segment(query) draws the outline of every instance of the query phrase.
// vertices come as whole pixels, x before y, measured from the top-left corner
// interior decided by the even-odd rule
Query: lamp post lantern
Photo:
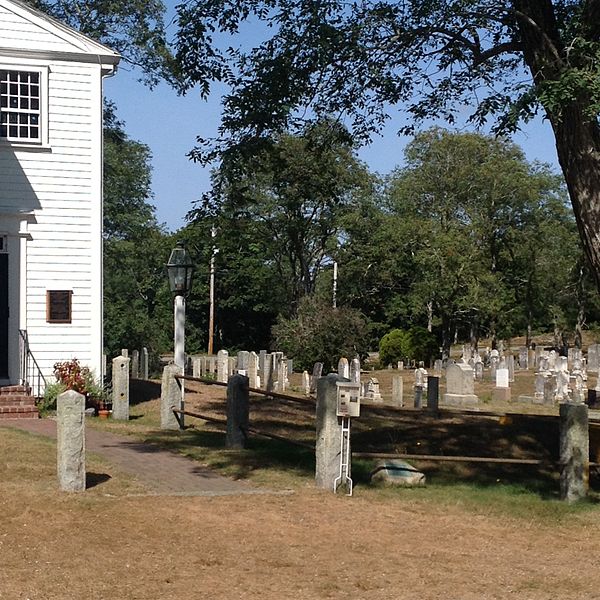
[[[174,295],[174,363],[183,370],[185,363],[185,297],[190,290],[192,285],[193,264],[189,255],[184,247],[182,242],[178,242],[176,246],[171,253],[166,267],[171,291]]]

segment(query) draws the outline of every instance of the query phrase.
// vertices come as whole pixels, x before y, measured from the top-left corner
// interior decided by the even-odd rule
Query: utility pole
[[[332,305],[334,309],[335,308],[337,307],[337,285],[338,269],[338,265],[337,261],[333,261],[333,301]]]
[[[208,346],[208,354],[213,355],[214,318],[214,296],[215,274],[215,258],[219,251],[214,244],[214,240],[218,231],[214,225],[211,230],[211,237],[213,241],[210,265],[210,284],[209,315],[209,323]]]

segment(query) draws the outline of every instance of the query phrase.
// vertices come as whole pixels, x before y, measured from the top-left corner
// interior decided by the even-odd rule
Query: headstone
[[[360,385],[361,379],[361,367],[359,358],[355,358],[351,360],[350,369],[350,380],[354,383],[359,383]]]
[[[402,371],[404,368],[404,363],[403,361],[399,361],[398,360],[397,365],[398,370]]]
[[[172,430],[180,429],[180,422],[173,411],[174,409],[181,410],[182,391],[180,383],[175,376],[183,374],[183,370],[176,365],[171,364],[164,367],[163,372],[161,386],[161,429]]]
[[[591,372],[597,373],[599,371],[600,359],[600,344],[590,344],[588,348],[587,361],[587,370]]]
[[[118,420],[129,420],[129,367],[130,359],[121,356],[113,359],[112,368],[112,418]]]
[[[310,396],[311,380],[310,376],[306,370],[305,370],[302,375],[303,387],[304,395],[306,396]]]
[[[236,370],[237,362],[237,358],[235,357],[228,357],[228,376],[230,376],[236,373],[237,369]]]
[[[529,368],[529,355],[528,348],[525,346],[521,346],[519,349],[519,368],[525,370]]]
[[[247,373],[249,380],[249,384],[250,388],[256,389],[259,387],[258,380],[258,364],[259,358],[257,354],[253,351],[249,353],[248,362]]]
[[[427,387],[427,379],[428,375],[427,371],[424,367],[421,361],[418,368],[414,370],[415,382],[415,387],[421,387],[425,390]]]
[[[367,384],[365,398],[374,402],[382,402],[382,397],[380,392],[380,388],[378,379],[374,378],[370,378]]]
[[[128,349],[122,349],[121,352],[121,356],[127,358],[129,357],[129,353]]]
[[[314,364],[311,382],[311,392],[317,391],[317,381],[321,378],[323,367],[323,363],[317,362]]]
[[[499,365],[499,359],[500,359],[498,350],[494,349],[490,353],[490,376],[493,382],[495,381],[496,371]]]
[[[137,349],[132,351],[131,364],[131,379],[139,379],[139,352]]]
[[[443,361],[440,359],[436,359],[434,363],[434,365],[433,372],[435,376],[440,377],[441,377],[443,369]]]
[[[403,380],[402,376],[398,375],[394,375],[392,378],[392,395],[391,400],[393,405],[399,407],[404,407],[403,398]]]
[[[62,491],[75,492],[84,491],[86,486],[85,455],[85,397],[74,390],[69,390],[57,396],[57,475],[59,487]]]
[[[287,385],[287,359],[284,358],[283,353],[276,352],[277,368],[277,390],[280,392],[285,392]]]
[[[350,372],[348,359],[344,357],[341,357],[338,362],[338,375],[346,379],[350,379]]]
[[[509,373],[509,381],[510,383],[514,383],[515,379],[514,372],[515,374],[515,359],[514,355],[510,354],[506,357],[506,363]]]
[[[561,466],[560,481],[561,499],[572,502],[582,499],[587,496],[589,485],[589,433],[588,410],[587,406],[583,404],[563,403],[560,407],[560,462]]]
[[[259,358],[258,369],[259,375],[264,386],[265,385],[268,377],[265,377],[266,372],[267,358],[267,350],[259,350]]]
[[[444,404],[454,405],[474,405],[478,403],[478,399],[474,392],[473,370],[470,366],[462,364],[453,364],[447,366],[446,373],[446,392],[443,397]]]
[[[553,371],[557,370],[557,363],[559,358],[563,358],[564,357],[559,357],[558,353],[554,350],[551,350],[548,356],[548,370]]]
[[[203,375],[202,371],[203,371],[202,367],[203,363],[204,362],[202,357],[193,357],[192,360],[192,376],[198,378],[202,377]]]
[[[217,381],[222,383],[226,383],[228,379],[229,375],[229,356],[227,350],[220,350],[217,354]]]
[[[149,360],[148,349],[145,347],[143,347],[141,353],[140,360],[140,364],[141,376],[143,380],[149,380]]]
[[[248,351],[239,351],[237,355],[237,367],[238,373],[241,369],[241,371],[247,371],[248,367],[249,353]]]
[[[474,378],[479,381],[482,381],[484,378],[484,367],[483,362],[476,362],[474,366]]]
[[[227,392],[226,411],[227,416],[226,437],[226,447],[233,449],[245,449],[249,424],[249,378],[243,375],[237,374],[228,378]]]
[[[510,401],[511,397],[509,382],[509,368],[498,368],[496,372],[496,387],[492,391],[492,400],[504,402]]]

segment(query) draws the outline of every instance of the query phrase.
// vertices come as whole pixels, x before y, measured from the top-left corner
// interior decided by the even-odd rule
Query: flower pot
[[[109,410],[105,409],[99,409],[98,412],[98,417],[102,419],[106,419],[109,418],[110,412]]]

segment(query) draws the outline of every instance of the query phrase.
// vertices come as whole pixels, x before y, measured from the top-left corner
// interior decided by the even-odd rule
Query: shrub
[[[418,362],[421,361],[428,363],[438,352],[437,340],[433,334],[422,327],[415,326],[407,331],[399,329],[394,329],[382,338],[379,345],[380,361],[382,366],[390,364],[394,364],[401,360],[412,359]]]
[[[300,303],[296,316],[288,319],[280,317],[272,330],[275,347],[294,359],[296,365],[302,369],[311,370],[315,362],[323,362],[325,372],[337,369],[337,361],[343,356],[350,359],[356,356],[366,357],[368,338],[367,322],[360,312],[354,309],[345,307],[333,308],[327,303],[312,297],[305,297]]]
[[[67,390],[66,385],[59,381],[46,385],[43,399],[38,404],[39,411],[43,414],[51,410],[56,410],[56,401],[58,396]]]

